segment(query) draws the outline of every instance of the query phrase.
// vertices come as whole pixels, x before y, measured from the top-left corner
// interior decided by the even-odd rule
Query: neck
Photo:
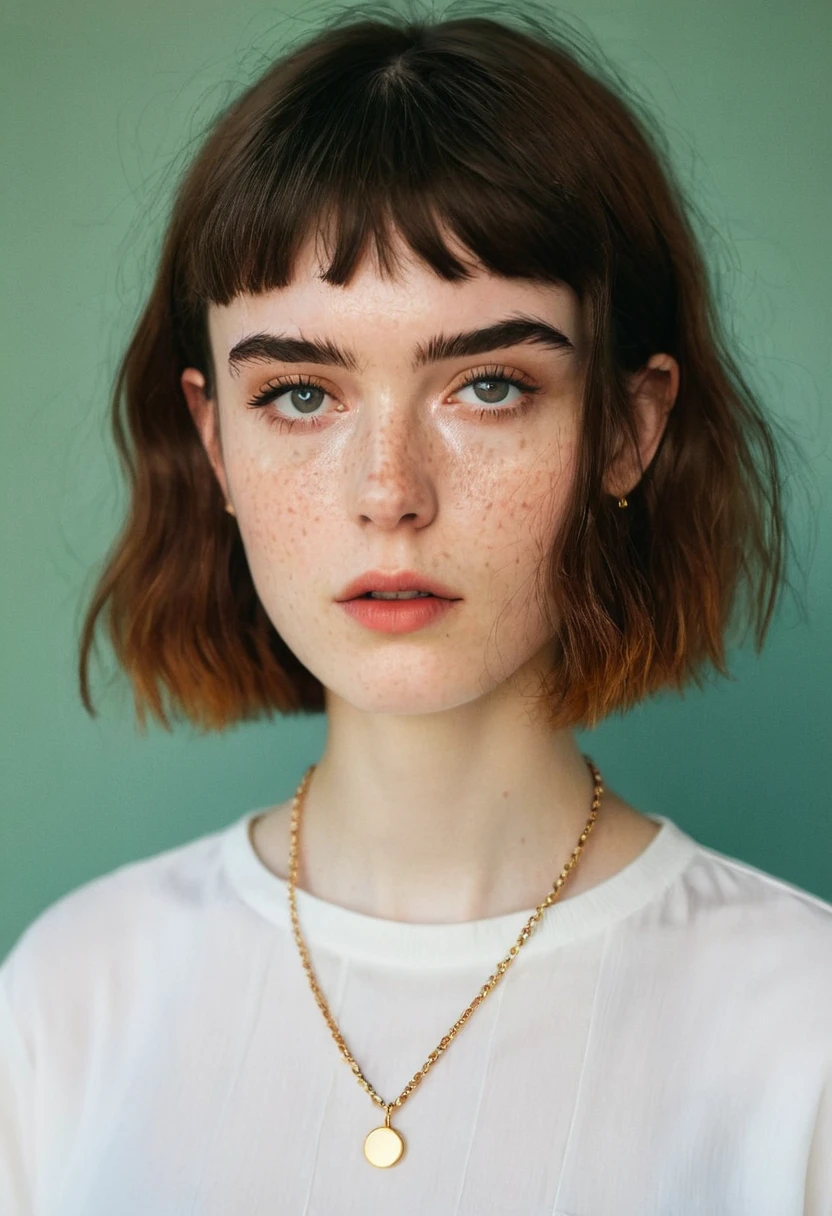
[[[401,921],[445,923],[472,920],[532,908],[544,899],[578,843],[591,811],[594,780],[571,732],[530,722],[527,706],[507,701],[484,707],[481,701],[437,714],[401,716],[365,713],[330,695],[327,744],[307,789],[301,816],[298,885],[323,898],[377,917]],[[604,820],[605,792],[595,827],[584,848],[589,853]],[[563,889],[573,888],[585,860],[582,854]]]

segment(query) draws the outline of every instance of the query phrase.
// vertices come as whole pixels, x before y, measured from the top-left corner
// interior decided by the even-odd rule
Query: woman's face
[[[227,499],[232,502],[256,590],[274,626],[298,658],[329,690],[361,710],[392,713],[423,713],[456,707],[492,693],[513,676],[524,682],[551,665],[553,636],[539,600],[539,573],[556,534],[574,477],[586,342],[579,303],[572,289],[479,274],[465,282],[446,283],[399,246],[404,263],[396,279],[383,278],[368,257],[348,287],[325,284],[310,243],[301,257],[291,286],[209,309],[209,329],[218,382],[213,406],[198,390],[203,378],[192,368],[183,374],[183,388]],[[410,632],[385,634],[358,622],[337,602],[348,582],[370,570],[418,572],[442,582],[461,598],[439,620]],[[312,342],[330,352],[295,351],[250,341],[257,334]],[[459,337],[513,321],[529,323],[526,329],[465,342]],[[257,409],[248,405],[259,393],[284,389]]]

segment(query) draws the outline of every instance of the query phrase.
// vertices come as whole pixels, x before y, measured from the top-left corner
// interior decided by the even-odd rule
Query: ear
[[[186,368],[181,374],[181,383],[188,407],[226,502],[229,502],[228,485],[222,454],[218,416],[218,405],[216,399],[207,397],[205,393],[205,377],[197,368]]]
[[[651,356],[644,368],[630,377],[630,387],[633,418],[638,436],[639,450],[637,456],[626,438],[609,468],[604,484],[605,491],[616,497],[626,496],[641,481],[642,471],[649,466],[658,447],[677,396],[679,384],[679,369],[677,361],[670,355],[660,353]]]

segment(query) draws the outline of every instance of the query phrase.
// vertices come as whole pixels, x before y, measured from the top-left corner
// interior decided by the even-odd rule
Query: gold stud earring
[[[233,506],[229,501],[225,505],[225,510],[234,517],[236,514]]]
[[[618,508],[625,508],[629,505],[626,497],[621,497],[618,501]]]

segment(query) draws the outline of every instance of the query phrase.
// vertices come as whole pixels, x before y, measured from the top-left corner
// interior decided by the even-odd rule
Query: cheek
[[[333,562],[327,539],[336,537],[332,478],[308,468],[300,469],[285,465],[265,468],[260,460],[238,465],[235,481],[238,519],[250,570],[258,593],[270,609],[278,603],[290,610],[308,591],[311,581],[337,577],[337,564]],[[280,595],[276,597],[273,590],[279,587]]]
[[[486,554],[497,575],[501,571],[505,574],[518,567],[535,567],[551,548],[557,534],[573,484],[575,447],[572,438],[563,437],[544,445],[521,437],[510,459],[495,459],[473,464],[458,500],[465,515],[467,533],[476,535],[478,552]]]

